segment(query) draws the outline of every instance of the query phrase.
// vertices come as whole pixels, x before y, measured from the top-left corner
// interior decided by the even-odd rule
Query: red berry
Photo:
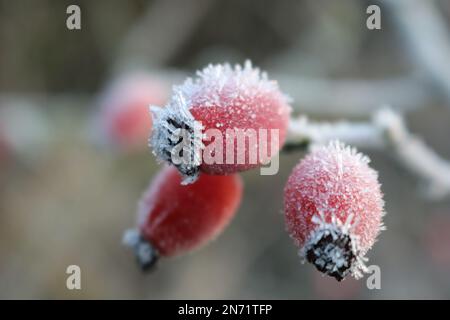
[[[200,247],[220,234],[234,215],[240,202],[243,188],[241,178],[237,175],[230,175],[218,176],[202,175],[195,183],[185,186],[181,184],[181,175],[173,166],[164,167],[151,183],[149,188],[145,193],[140,203],[138,213],[138,231],[127,232],[124,241],[134,248],[139,262],[143,269],[149,269],[156,261],[159,256],[169,257],[179,255]]]
[[[267,74],[254,67],[247,61],[244,67],[238,65],[233,68],[229,65],[210,65],[198,73],[196,80],[188,79],[183,85],[174,87],[174,93],[168,105],[164,109],[152,108],[154,115],[154,125],[151,143],[155,154],[161,159],[176,165],[185,178],[185,182],[194,182],[200,171],[210,174],[227,174],[246,170],[257,167],[278,153],[280,146],[284,143],[291,109],[288,103],[288,98],[280,91],[276,82],[267,79]],[[178,128],[187,130],[191,139],[186,150],[190,155],[190,163],[175,164],[172,157],[174,145],[179,139],[170,138]],[[238,143],[234,136],[244,133],[249,134],[254,134],[255,142],[246,142],[245,148],[238,148]],[[221,140],[217,150],[207,149],[211,143],[217,143],[216,138]],[[278,139],[278,145],[271,147],[272,139]],[[211,162],[211,155],[217,155],[215,159]],[[259,152],[265,152],[262,157]]]
[[[145,73],[133,73],[120,78],[108,86],[100,98],[99,105],[100,109],[99,124],[103,135],[107,143],[123,150],[132,150],[139,149],[147,145],[148,137],[151,130],[152,120],[149,114],[149,106],[152,104],[160,104],[165,103],[168,96],[169,87],[165,82]]]
[[[318,270],[341,281],[349,272],[358,279],[366,269],[364,264],[366,252],[371,248],[382,228],[383,203],[377,172],[368,166],[369,159],[355,150],[338,142],[332,142],[326,147],[317,148],[304,158],[293,170],[287,182],[285,189],[285,217],[287,229],[294,242],[300,249],[299,253],[302,258],[315,265]]]

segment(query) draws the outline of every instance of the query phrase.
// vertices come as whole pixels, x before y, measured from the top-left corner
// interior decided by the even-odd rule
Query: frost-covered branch
[[[390,109],[381,109],[374,114],[371,121],[365,122],[350,122],[344,121],[333,123],[312,122],[305,117],[300,117],[291,121],[287,143],[287,147],[292,149],[296,146],[304,147],[314,144],[324,144],[330,140],[337,139],[357,147],[389,150],[393,152],[399,162],[413,173],[428,183],[427,195],[436,198],[450,194],[450,163],[441,157],[421,140],[410,132],[406,126],[402,117]]]

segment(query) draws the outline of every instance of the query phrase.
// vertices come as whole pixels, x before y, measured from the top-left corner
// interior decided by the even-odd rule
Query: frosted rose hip
[[[203,175],[194,183],[186,186],[181,184],[181,175],[174,166],[168,166],[163,168],[152,182],[141,200],[138,211],[138,231],[132,230],[125,233],[124,242],[134,248],[138,261],[144,270],[150,268],[156,261],[159,256],[176,256],[195,249],[205,244],[220,234],[232,218],[236,212],[242,196],[242,181],[238,175],[227,175],[219,176]]]
[[[257,167],[278,153],[280,147],[284,142],[291,108],[288,104],[288,98],[280,91],[276,82],[268,79],[266,74],[253,67],[249,61],[242,67],[238,65],[233,68],[229,65],[211,65],[199,72],[197,79],[188,79],[183,85],[175,87],[172,98],[166,108],[153,108],[154,124],[151,145],[157,157],[176,166],[184,176],[187,183],[195,181],[200,171],[210,174],[224,174],[242,171]],[[189,140],[184,151],[189,154],[188,160],[180,164],[173,161],[174,146],[182,141],[173,134],[181,129],[186,130]],[[239,147],[238,138],[245,142]]]
[[[318,147],[305,157],[293,170],[287,182],[285,189],[285,219],[288,232],[300,250],[301,257],[315,265],[318,270],[341,281],[349,273],[358,278],[365,270],[364,262],[366,253],[373,245],[382,227],[383,203],[377,172],[368,166],[369,159],[355,150],[338,142],[333,142],[325,147]]]

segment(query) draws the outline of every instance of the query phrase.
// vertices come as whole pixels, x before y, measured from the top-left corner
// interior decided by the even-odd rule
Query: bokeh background
[[[379,173],[386,202],[385,230],[369,255],[370,261],[381,268],[381,290],[367,290],[364,280],[345,280],[342,284],[321,276],[310,265],[301,265],[296,250],[284,229],[282,210],[283,187],[292,167],[303,155],[300,151],[281,155],[280,172],[274,176],[260,176],[258,170],[244,173],[245,195],[237,216],[217,240],[192,254],[162,261],[156,273],[144,275],[138,270],[132,255],[121,243],[122,231],[134,225],[137,200],[160,167],[142,139],[133,130],[136,119],[146,119],[146,114],[133,115],[110,128],[107,122],[118,102],[136,98],[137,104],[148,99],[163,105],[172,85],[208,63],[240,63],[249,59],[280,81],[281,88],[294,98],[295,112],[319,120],[366,120],[382,101],[402,112],[411,130],[422,138],[444,158],[450,159],[450,99],[440,85],[431,80],[426,65],[420,62],[391,8],[380,1],[341,0],[253,1],[228,0],[156,1],[131,0],[65,1],[0,0],[0,298],[87,299],[133,298],[144,299],[199,299],[233,298],[314,299],[450,298],[450,197],[431,199],[425,196],[423,182],[397,163],[389,152],[366,150]],[[329,101],[327,90],[307,90],[300,84],[317,78],[329,84],[351,81],[339,98]],[[417,0],[411,2],[411,14],[420,14],[414,6],[418,3],[432,3],[450,37],[450,1]],[[82,290],[66,290],[66,267],[72,264],[80,265],[82,272]],[[379,4],[382,10],[382,30],[366,29],[366,9],[369,4]],[[81,30],[67,30],[66,25],[66,7],[77,3],[81,9]],[[376,86],[389,79],[399,79],[399,89],[386,93]],[[342,102],[353,96],[363,103],[348,105]],[[444,43],[434,46],[431,40],[428,50],[440,50]],[[450,63],[441,66],[445,78]]]

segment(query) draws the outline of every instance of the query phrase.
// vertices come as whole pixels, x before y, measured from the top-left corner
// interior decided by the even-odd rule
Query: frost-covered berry
[[[137,150],[145,148],[150,134],[152,124],[152,120],[149,114],[149,106],[155,104],[161,104],[165,103],[169,95],[170,89],[167,83],[151,75],[144,72],[137,72],[121,76],[108,86],[100,96],[98,104],[99,108],[98,120],[95,125],[99,127],[100,133],[105,142],[109,145],[123,151]]]
[[[138,229],[126,231],[123,241],[134,249],[139,263],[143,270],[151,269],[160,256],[169,257],[180,255],[200,247],[216,237],[221,233],[237,211],[241,198],[243,188],[241,178],[237,175],[225,175],[221,176],[203,175],[194,183],[186,186],[181,185],[181,175],[174,166],[168,166],[163,168],[150,185],[140,202],[138,210]]]
[[[369,167],[369,159],[355,150],[336,141],[331,143],[327,146],[317,147],[300,162],[293,170],[286,184],[284,202],[286,227],[291,237],[300,249],[299,253],[302,258],[316,266],[318,270],[341,281],[349,272],[356,278],[361,277],[366,268],[364,262],[367,251],[371,248],[383,226],[382,220],[384,203],[382,197],[377,172]]]
[[[284,143],[291,109],[288,103],[289,99],[279,90],[277,82],[268,79],[266,73],[252,67],[248,60],[243,67],[239,65],[233,67],[228,64],[220,65],[210,65],[197,73],[197,78],[186,80],[182,85],[173,87],[173,96],[165,108],[153,107],[154,124],[151,145],[156,156],[160,159],[175,165],[183,175],[186,183],[194,182],[200,172],[220,175],[242,171],[257,167],[278,153],[280,146]],[[189,161],[175,162],[173,158],[175,146],[181,142],[180,130],[186,131],[183,151]],[[245,139],[243,144],[238,144],[238,139]]]
[[[449,248],[450,242],[450,212],[446,212],[444,211],[442,215],[431,214],[427,220],[425,227],[424,237],[423,237],[425,248],[430,258],[430,261],[439,269],[446,270],[450,270],[450,252]]]

